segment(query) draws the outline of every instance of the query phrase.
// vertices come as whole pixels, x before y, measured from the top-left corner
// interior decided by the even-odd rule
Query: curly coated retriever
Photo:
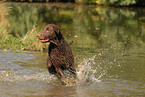
[[[65,40],[59,27],[53,24],[49,24],[47,25],[46,25],[42,33],[41,33],[37,35],[38,37],[41,41],[43,43],[49,42],[50,43],[48,47],[48,54],[47,65],[48,71],[52,74],[54,74],[58,76],[58,77],[62,79],[65,78],[65,73],[69,73],[74,75],[75,78],[76,72],[74,65],[74,59],[71,48],[70,49],[70,44]],[[68,72],[63,72],[66,71]]]

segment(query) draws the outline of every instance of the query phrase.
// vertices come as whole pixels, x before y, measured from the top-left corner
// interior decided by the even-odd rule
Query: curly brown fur
[[[63,73],[64,70],[68,70],[70,72],[75,76],[76,75],[76,71],[74,65],[74,59],[72,51],[70,47],[70,44],[72,43],[68,43],[64,38],[61,32],[59,27],[53,24],[50,24],[46,25],[42,33],[41,33],[37,35],[40,40],[44,43],[48,42],[50,43],[48,47],[48,53],[47,66],[48,70],[51,74],[55,74],[59,76],[61,79],[65,77]]]

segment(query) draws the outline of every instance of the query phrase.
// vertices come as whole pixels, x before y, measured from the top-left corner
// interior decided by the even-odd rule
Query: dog
[[[66,73],[69,75],[67,76],[73,75],[75,78],[76,74],[76,70],[74,66],[74,59],[72,51],[70,47],[70,44],[73,42],[69,43],[67,42],[63,36],[62,32],[61,32],[59,27],[54,24],[50,24],[46,25],[44,29],[41,33],[37,35],[38,37],[42,43],[49,43],[48,48],[48,53],[47,64],[47,68],[49,72],[49,73],[57,75],[60,79],[64,79],[66,77]]]

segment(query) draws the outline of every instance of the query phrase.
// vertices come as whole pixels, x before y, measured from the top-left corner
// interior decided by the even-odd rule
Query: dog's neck
[[[55,39],[51,40],[50,41],[50,45],[54,45],[58,47],[59,49],[60,47],[64,42],[65,40],[62,36],[61,38],[57,37]]]
[[[64,41],[64,38],[62,34],[61,33],[60,31],[59,34],[56,34],[57,38],[56,36],[56,40],[59,40],[61,42],[63,39]]]

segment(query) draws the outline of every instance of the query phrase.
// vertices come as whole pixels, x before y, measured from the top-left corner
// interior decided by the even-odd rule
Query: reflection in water
[[[8,18],[11,25],[11,27],[10,25],[11,31],[14,36],[24,36],[28,31],[32,30],[34,25],[36,25],[38,30],[39,29],[43,29],[44,25],[51,23],[57,24],[61,27],[63,31],[62,31],[65,36],[69,40],[77,40],[74,42],[77,47],[93,48],[102,47],[104,43],[109,45],[110,44],[115,42],[116,43],[121,43],[120,45],[124,46],[124,48],[130,49],[137,45],[141,45],[144,44],[145,38],[144,39],[145,31],[145,22],[144,18],[145,14],[144,9],[128,9],[130,10],[125,9],[104,7],[87,6],[79,5],[80,6],[68,5],[61,4],[59,5],[55,4],[45,5],[40,6],[36,4],[32,6],[31,4],[14,4],[16,5],[10,4],[12,5],[7,5],[12,7],[9,10],[9,14]],[[16,26],[19,25],[19,27]]]
[[[35,96],[76,96],[80,97],[91,96],[89,97],[104,96],[144,96],[145,86],[145,52],[145,24],[144,19],[145,15],[144,8],[140,9],[134,9],[101,7],[82,5],[58,5],[54,4],[50,5],[24,4],[10,4],[9,14],[8,18],[11,25],[11,29],[12,35],[21,37],[25,35],[27,31],[32,29],[34,25],[39,29],[42,29],[44,24],[45,25],[48,23],[55,23],[60,26],[61,26],[64,36],[68,41],[73,40],[74,42],[71,46],[73,53],[75,57],[75,63],[78,68],[78,77],[80,85],[71,87],[67,87],[61,84],[55,77],[50,75],[47,71],[45,66],[47,57],[46,53],[28,52],[0,52],[0,94],[7,96],[18,96],[23,95],[32,97]]]

